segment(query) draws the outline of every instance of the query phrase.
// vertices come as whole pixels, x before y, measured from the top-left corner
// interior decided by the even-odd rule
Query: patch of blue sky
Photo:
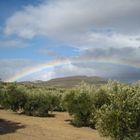
[[[56,42],[52,40],[50,40],[45,37],[35,37],[34,40],[30,41],[32,42],[32,46],[34,46],[35,51],[33,52],[36,52],[39,56],[40,54],[43,59],[43,57],[46,58],[48,56],[50,56],[46,54],[45,51],[50,51],[56,53],[58,56],[63,57],[68,57],[75,56],[79,54],[79,50],[71,46],[66,45],[59,43],[61,42]],[[44,49],[44,54],[43,52]]]
[[[0,11],[2,11],[2,13],[0,15],[0,26],[3,26],[5,22],[6,19],[12,15],[17,11],[23,9],[25,6],[30,5],[36,5],[40,3],[40,2],[44,0],[0,0]]]
[[[65,57],[69,57],[76,56],[79,54],[79,50],[71,46],[63,45],[58,45],[56,46],[52,46],[48,47],[48,49],[54,52],[56,52],[56,54],[58,54],[61,58],[61,56]]]
[[[10,44],[6,47],[0,47],[0,58],[3,59],[7,58],[8,59],[27,59],[35,60],[40,61],[40,60],[44,61],[48,60],[47,61],[54,59],[51,56],[45,53],[40,53],[39,49],[40,50],[47,50],[51,51],[55,53],[60,57],[69,57],[78,55],[78,49],[76,49],[70,46],[62,45],[58,43],[54,42],[50,40],[45,37],[41,37],[39,36],[29,40],[27,39],[20,39],[25,45],[25,47],[15,47],[15,48],[10,46]],[[0,39],[1,41],[12,40],[19,40],[19,38],[14,35],[11,36],[7,38],[6,39],[5,35],[0,35]]]

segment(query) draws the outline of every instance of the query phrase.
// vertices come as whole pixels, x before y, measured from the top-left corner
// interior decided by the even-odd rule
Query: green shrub
[[[5,106],[10,109],[14,111],[19,111],[17,110],[23,109],[26,102],[27,97],[25,93],[26,93],[25,90],[25,88],[21,86],[21,88],[19,85],[19,87],[15,84],[10,84],[7,88],[5,95],[5,100],[6,98],[5,102]]]
[[[53,98],[52,103],[53,107],[53,111],[57,111],[62,112],[66,111],[66,110],[63,104],[63,95],[60,93],[53,93]]]
[[[105,89],[103,85],[101,88],[100,86],[99,90],[98,88],[94,94],[93,92],[93,103],[97,111],[99,109],[104,105],[107,104],[110,104],[110,98],[109,94],[108,94],[106,89]]]
[[[6,105],[7,101],[6,92],[6,88],[1,82],[0,87],[0,108],[6,108],[7,104]]]
[[[94,125],[92,124],[91,123],[91,118],[93,118],[93,115],[95,111],[95,108],[93,102],[93,98],[92,93],[94,88],[84,83],[83,82],[80,86],[72,90],[66,95],[64,101],[65,99],[65,105],[67,109],[70,114],[71,115],[72,115],[74,119],[72,121],[73,124],[77,126],[85,126]]]
[[[54,88],[47,88],[43,86],[23,85],[25,84],[21,85],[14,83],[7,83],[7,85],[4,85],[0,84],[0,107],[2,107],[6,109],[10,109],[14,111],[19,111],[28,115],[39,116],[48,116],[49,111],[51,111],[51,112],[55,110],[59,111],[63,111],[64,110],[62,105],[61,98],[62,96],[60,92],[64,92],[65,91]]]
[[[30,96],[29,94],[24,108],[25,114],[33,116],[48,116],[48,112],[50,108],[50,105],[51,101],[49,95],[43,94],[30,94]]]
[[[97,120],[96,126],[100,133],[104,136],[110,137],[115,140],[126,140],[124,139],[138,140],[139,137],[140,139],[140,92],[137,92],[134,87],[117,83],[112,83],[110,87],[110,85],[107,85],[108,93],[110,96],[110,104],[102,106],[99,110],[96,116]]]

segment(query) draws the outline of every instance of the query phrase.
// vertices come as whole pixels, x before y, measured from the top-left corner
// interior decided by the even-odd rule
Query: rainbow
[[[140,68],[140,62],[138,62],[136,63],[125,60],[116,60],[108,58],[98,58],[97,60],[97,57],[94,61],[93,59],[91,60],[88,59],[90,58],[82,60],[76,59],[78,60],[72,59],[60,59],[52,61],[51,61],[47,63],[40,64],[33,67],[30,67],[22,70],[9,78],[4,81],[7,82],[12,82],[17,81],[24,77],[37,72],[41,71],[45,69],[50,68],[57,66],[70,65],[68,64],[76,63],[80,63],[95,62],[103,63],[118,64],[122,65],[131,66],[136,68]]]
[[[22,78],[29,75],[39,71],[41,71],[47,68],[50,68],[55,66],[59,66],[67,64],[70,64],[70,61],[66,59],[67,60],[57,60],[46,63],[40,64],[33,67],[31,67],[24,69],[19,72],[16,73],[16,74],[9,78],[4,81],[6,82],[12,82],[17,81]]]

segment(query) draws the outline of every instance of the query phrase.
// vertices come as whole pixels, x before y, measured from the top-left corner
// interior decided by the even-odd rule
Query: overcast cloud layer
[[[16,13],[8,19],[6,24],[5,33],[10,34],[14,33],[22,37],[27,38],[31,38],[39,35],[54,36],[62,38],[66,36],[73,35],[83,32],[91,31],[91,29],[97,29],[101,30],[108,29],[113,29],[117,32],[123,33],[139,33],[139,28],[140,20],[139,16],[140,10],[140,1],[138,0],[101,0],[51,0],[41,4],[37,6],[33,6],[29,5],[22,10]]]
[[[66,66],[56,67],[45,73],[45,71],[36,74],[36,80],[39,79],[46,80],[57,77],[75,75],[95,75],[127,81],[131,81],[140,79],[140,21],[140,0],[50,0],[46,1],[46,0],[41,3],[35,6],[31,5],[26,6],[21,10],[16,12],[10,17],[6,21],[3,31],[7,36],[14,35],[21,39],[26,39],[31,40],[41,36],[56,42],[61,45],[63,44],[67,47],[71,46],[72,47],[78,49],[77,56],[71,56],[67,57],[71,62],[71,64]],[[22,43],[24,48],[26,46],[24,42],[20,41],[13,41],[11,46],[22,46],[20,43]],[[13,71],[17,71],[16,67],[14,68],[9,65],[10,62],[5,62],[6,67],[3,67],[4,72],[8,65]],[[8,42],[6,43],[0,41],[0,46],[8,47]],[[0,75],[4,80],[12,73],[7,74],[7,76],[0,73]],[[86,61],[86,65],[79,61]],[[27,66],[29,66],[26,62],[21,62]],[[57,53],[50,51],[53,55]],[[24,65],[23,67],[18,69],[19,70],[24,69]],[[34,76],[29,78],[35,80]],[[4,64],[0,62],[0,67]],[[10,63],[13,63],[12,59]]]

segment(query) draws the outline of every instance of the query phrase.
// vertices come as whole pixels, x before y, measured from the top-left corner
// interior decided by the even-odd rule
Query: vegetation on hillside
[[[70,88],[75,87],[75,86],[80,84],[83,81],[87,83],[87,84],[99,86],[103,84],[106,84],[107,82],[107,80],[103,78],[96,76],[90,76],[92,77],[84,76],[70,76],[72,77],[68,77],[58,78],[52,79],[48,81],[37,81],[31,82],[27,81],[23,82],[20,82],[20,84],[28,85],[41,86],[45,86],[59,88]]]

